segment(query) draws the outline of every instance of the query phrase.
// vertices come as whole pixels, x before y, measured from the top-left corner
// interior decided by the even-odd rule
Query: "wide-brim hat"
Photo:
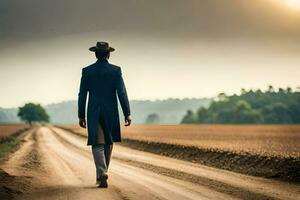
[[[89,50],[93,52],[113,52],[115,49],[109,46],[110,45],[106,42],[98,42],[97,41],[96,46],[90,47]]]

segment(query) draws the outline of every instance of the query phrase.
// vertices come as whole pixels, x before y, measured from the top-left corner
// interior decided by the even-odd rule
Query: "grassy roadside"
[[[6,138],[0,140],[0,158],[1,158],[11,151],[16,148],[21,144],[21,140],[20,140],[13,136],[10,136]]]
[[[21,129],[17,131],[13,134],[12,135],[1,138],[0,139],[0,162],[8,153],[13,152],[18,149],[19,146],[21,145],[22,141],[18,136],[27,131],[31,128],[29,127],[27,128]]]
[[[2,169],[1,164],[0,166],[0,199],[16,199],[18,195],[22,194],[23,193],[30,188],[30,177],[12,175],[8,173],[4,170]],[[21,134],[31,129],[29,128],[31,127],[27,127],[18,130],[8,136],[2,137],[0,139],[0,165],[1,163],[2,165],[7,159],[9,154],[18,150],[23,142],[22,137],[19,137]]]

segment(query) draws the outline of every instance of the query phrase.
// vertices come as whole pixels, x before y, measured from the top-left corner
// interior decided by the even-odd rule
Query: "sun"
[[[289,7],[296,9],[300,9],[300,0],[286,0],[287,3]]]

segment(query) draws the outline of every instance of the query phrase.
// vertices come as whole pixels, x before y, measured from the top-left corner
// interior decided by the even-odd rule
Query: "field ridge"
[[[227,149],[200,147],[202,146],[187,145],[176,143],[169,143],[163,140],[159,141],[155,141],[154,138],[145,139],[146,136],[140,137],[135,137],[131,135],[131,133],[124,134],[121,145],[135,149],[148,152],[183,160],[232,171],[240,173],[286,181],[300,183],[300,158],[296,156],[288,155],[283,156],[274,154],[273,156],[268,154],[264,155],[254,152],[240,151],[234,151]],[[82,137],[86,137],[86,132],[80,129],[68,126],[58,126],[56,127],[64,129]]]
[[[290,157],[268,156],[257,155],[244,152],[240,153],[217,149],[199,148],[199,147],[165,143],[159,142],[147,141],[125,138],[122,141],[121,145],[136,149],[174,158],[188,161],[201,164],[241,173],[268,178],[270,178],[300,183],[300,159]]]

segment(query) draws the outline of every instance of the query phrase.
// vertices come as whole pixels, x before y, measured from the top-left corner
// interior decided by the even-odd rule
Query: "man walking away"
[[[96,46],[89,48],[89,50],[95,53],[97,60],[94,64],[83,68],[80,86],[78,102],[78,109],[79,125],[84,128],[88,127],[88,138],[87,145],[92,145],[92,151],[96,168],[96,181],[99,188],[107,188],[107,181],[108,177],[107,173],[114,142],[121,142],[121,135],[118,108],[118,98],[122,108],[125,120],[125,126],[130,126],[131,122],[130,112],[130,108],[125,85],[122,76],[121,68],[108,62],[110,56],[110,52],[114,51],[115,49],[109,46],[108,42],[97,42]],[[86,100],[88,94],[87,118],[85,115]]]

